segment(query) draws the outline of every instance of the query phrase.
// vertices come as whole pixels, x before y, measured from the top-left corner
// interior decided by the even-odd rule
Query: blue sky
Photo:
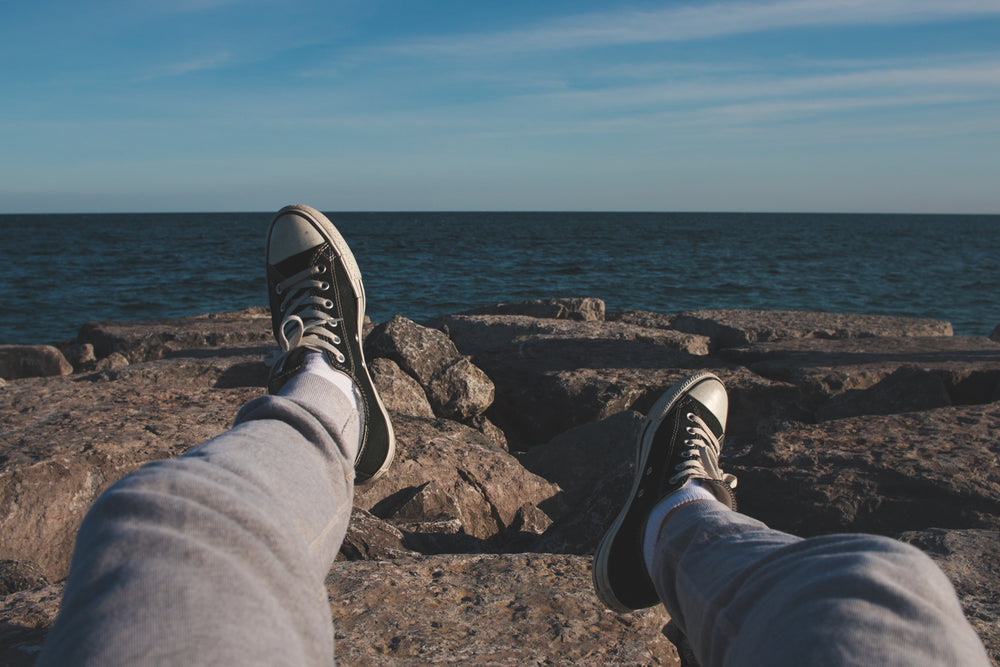
[[[764,0],[760,2],[531,2],[224,0],[38,1],[5,4],[0,11],[0,212],[61,212],[271,210],[297,200],[328,210],[536,210],[1000,212],[1000,0]]]

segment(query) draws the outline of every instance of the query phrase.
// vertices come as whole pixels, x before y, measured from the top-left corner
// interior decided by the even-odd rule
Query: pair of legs
[[[97,500],[80,528],[63,605],[38,664],[329,664],[333,659],[333,627],[323,582],[347,529],[355,486],[387,471],[395,448],[391,425],[360,355],[364,294],[355,262],[342,238],[323,215],[307,207],[288,207],[279,213],[268,237],[267,264],[274,332],[284,352],[272,371],[268,395],[244,406],[231,430],[176,459],[153,463],[122,479]],[[717,461],[725,426],[725,391],[715,377],[703,373],[669,390],[650,413],[639,445],[633,493],[602,541],[594,561],[595,588],[602,602],[623,612],[663,602],[701,664],[989,664],[981,644],[965,620],[949,582],[924,554],[894,541],[869,536],[835,536],[803,540],[780,533],[734,511],[733,478],[719,471]]]

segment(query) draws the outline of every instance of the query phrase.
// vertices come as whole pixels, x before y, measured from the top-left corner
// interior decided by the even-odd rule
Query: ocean
[[[1000,321],[1000,216],[932,215],[667,213],[393,213],[330,213],[353,250],[365,280],[369,315],[377,322],[398,313],[417,320],[499,302],[558,296],[602,297],[610,312],[633,309],[667,312],[720,308],[783,309],[913,316],[949,320],[958,335],[987,336]],[[143,214],[0,215],[0,343],[35,344],[71,340],[86,321],[164,318],[266,305],[262,247],[272,213]]]

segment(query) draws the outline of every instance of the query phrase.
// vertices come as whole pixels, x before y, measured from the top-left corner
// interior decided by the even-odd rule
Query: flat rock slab
[[[936,320],[891,316],[795,311],[772,311],[732,309],[694,311],[672,315],[668,327],[680,331],[708,336],[712,341],[714,349],[743,346],[750,343],[805,338],[834,339],[856,339],[873,337],[950,336],[954,333],[950,323]]]
[[[122,354],[132,363],[158,359],[173,351],[250,343],[268,343],[274,347],[269,310],[260,307],[227,313],[215,313],[175,319],[128,322],[90,322],[83,325],[78,336],[78,343],[91,344],[97,357],[102,358],[116,352]]]
[[[338,563],[326,579],[337,632],[337,658],[345,664],[369,665],[476,664],[515,665],[625,664],[679,665],[675,649],[659,632],[668,619],[662,608],[621,616],[604,609],[593,593],[588,557],[546,554],[447,555],[397,559],[392,561]]]
[[[903,532],[931,528],[1000,528],[1000,403],[944,408],[917,413],[837,419],[819,424],[790,424],[755,443],[747,452],[731,460],[730,471],[739,475],[738,495],[742,510],[775,528],[803,536],[835,532],[870,532],[894,536]]]
[[[898,337],[894,338],[866,338],[855,340],[830,340],[808,339],[755,344],[722,352],[721,356],[729,361],[742,364],[761,376],[792,383],[800,387],[808,407],[816,412],[816,418],[824,419],[861,414],[880,414],[927,409],[953,404],[979,404],[1000,399],[1000,345],[986,338],[964,337]]]

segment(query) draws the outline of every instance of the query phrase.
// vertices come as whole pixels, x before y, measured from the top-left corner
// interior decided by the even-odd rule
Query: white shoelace
[[[718,459],[721,449],[719,439],[715,437],[708,425],[698,416],[688,411],[686,419],[695,425],[686,427],[686,433],[693,437],[686,439],[683,444],[688,448],[680,454],[683,460],[675,467],[678,472],[667,481],[671,485],[677,484],[681,479],[711,479],[721,481],[731,488],[736,488],[737,478],[731,474],[724,474],[718,466]]]
[[[277,359],[277,364],[283,363],[289,352],[302,346],[317,351],[325,350],[333,353],[338,362],[343,363],[346,359],[342,352],[335,346],[342,344],[341,338],[331,331],[342,323],[341,319],[332,317],[327,311],[335,306],[332,301],[312,293],[313,288],[325,292],[331,288],[330,282],[315,279],[326,272],[326,267],[319,265],[313,265],[279,283],[275,287],[278,296],[284,295],[280,308],[284,316],[279,329],[279,344],[284,352]]]

